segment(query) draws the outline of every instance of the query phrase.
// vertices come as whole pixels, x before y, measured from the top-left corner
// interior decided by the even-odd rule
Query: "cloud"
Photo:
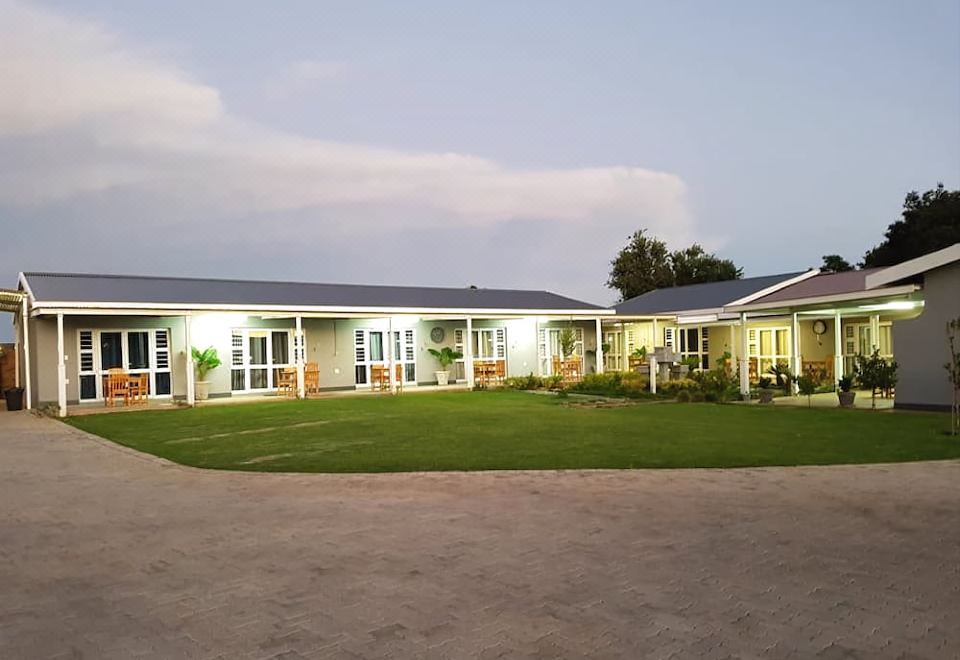
[[[196,81],[174,64],[134,48],[101,25],[34,7],[0,1],[4,21],[0,25],[0,132],[5,162],[0,173],[0,204],[39,205],[130,187],[221,215],[250,214],[328,205],[359,204],[392,205],[412,211],[391,222],[413,226],[452,222],[478,226],[517,219],[548,219],[592,224],[608,218],[633,219],[670,238],[685,238],[691,229],[684,183],[675,175],[634,167],[523,170],[507,168],[489,159],[464,154],[415,152],[309,139],[245,121],[226,110],[216,89]],[[343,64],[304,60],[291,66],[285,80],[313,83],[341,76]]]
[[[281,102],[313,92],[325,86],[342,81],[345,77],[347,70],[346,63],[335,61],[306,59],[289,63],[286,67],[264,85],[264,94],[270,101]]]

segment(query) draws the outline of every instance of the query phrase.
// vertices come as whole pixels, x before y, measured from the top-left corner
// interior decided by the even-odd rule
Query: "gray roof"
[[[874,268],[834,273],[822,273],[757,299],[753,303],[763,303],[784,301],[866,291],[866,276],[872,273],[879,272],[882,268]]]
[[[615,309],[618,315],[643,315],[666,314],[697,310],[716,309],[802,274],[802,272],[765,276],[664,288],[654,290],[615,305]]]
[[[605,308],[545,291],[473,288],[447,288],[314,283],[85,274],[26,272],[25,277],[36,302],[93,303],[149,303],[190,305],[222,304],[242,306],[299,306],[392,308],[535,310],[591,311]]]

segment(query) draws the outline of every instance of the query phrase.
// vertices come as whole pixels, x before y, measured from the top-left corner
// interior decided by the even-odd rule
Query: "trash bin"
[[[18,411],[23,409],[23,402],[24,388],[10,388],[5,391],[4,394],[8,411]]]

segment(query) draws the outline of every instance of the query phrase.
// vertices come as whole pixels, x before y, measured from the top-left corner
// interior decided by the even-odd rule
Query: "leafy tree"
[[[627,246],[623,248],[611,263],[612,268],[606,286],[621,291],[621,300],[625,300],[655,289],[672,286],[674,279],[666,244],[662,241],[645,235],[647,230],[641,229],[634,233]]]
[[[854,270],[854,267],[840,255],[833,254],[829,255],[825,255],[822,257],[823,263],[820,268],[821,272],[828,273],[832,273],[845,272]]]
[[[671,267],[673,272],[675,286],[699,283],[739,279],[742,275],[742,270],[735,265],[733,261],[719,258],[712,254],[707,253],[699,244],[695,244],[683,250],[674,251],[670,256]]]
[[[907,194],[903,206],[902,219],[889,225],[885,234],[885,240],[865,254],[862,265],[866,267],[890,266],[949,246],[960,241],[960,190],[947,191],[941,182],[935,189],[920,194],[914,190]]]
[[[646,235],[646,229],[641,229],[632,236],[628,244],[611,263],[612,269],[606,286],[620,291],[622,301],[655,289],[690,284],[737,279],[742,276],[742,270],[730,260],[721,259],[707,252],[697,243],[685,249],[669,252],[664,242]]]

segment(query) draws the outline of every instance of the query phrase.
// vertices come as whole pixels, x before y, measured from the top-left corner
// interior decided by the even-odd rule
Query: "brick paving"
[[[183,468],[100,441],[52,420],[9,412],[0,416],[0,658],[790,658],[960,658],[960,461],[878,466],[781,469],[371,475],[283,475],[231,473]]]

